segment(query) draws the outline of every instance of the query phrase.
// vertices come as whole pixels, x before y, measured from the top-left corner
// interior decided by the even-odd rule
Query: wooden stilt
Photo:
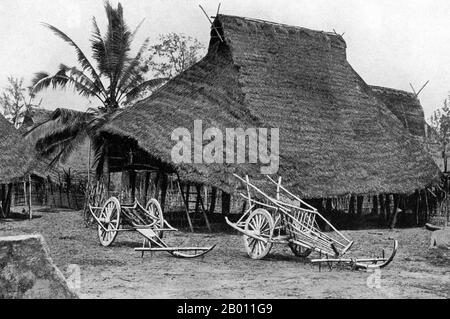
[[[416,195],[416,207],[415,216],[416,222],[416,226],[419,226],[419,217],[420,201],[420,193],[417,189],[415,193]]]
[[[71,208],[70,194],[71,182],[71,170],[69,167],[68,173],[66,175],[66,193],[67,197],[68,207]]]
[[[189,212],[189,203],[187,202],[187,198],[186,198],[180,183],[179,177],[178,175],[177,182],[178,188],[182,197],[184,203],[185,209],[186,214],[189,225],[191,232],[194,232],[193,224],[192,223]],[[188,196],[189,192],[187,189],[187,194]]]
[[[0,218],[6,218],[6,215],[4,211],[3,212],[3,207],[5,199],[5,186],[3,183],[0,188]]]
[[[160,172],[157,172],[157,173],[154,183],[155,187],[155,191],[154,198],[158,200],[159,200],[160,181]]]
[[[201,186],[197,185],[197,195],[199,199],[201,204],[201,208],[205,221],[207,227],[210,233],[212,231],[211,228],[211,226],[207,215],[205,206],[203,201],[201,197]]]
[[[377,215],[379,214],[378,195],[377,197],[376,195],[372,197],[373,204],[372,209],[372,214]]]
[[[392,210],[391,218],[389,224],[390,229],[392,229],[395,227],[397,219],[399,204],[400,199],[398,194],[394,194],[396,195],[393,195],[394,199],[393,212]]]
[[[148,191],[150,183],[150,172],[146,172],[145,180],[144,191],[144,202],[147,203],[148,199]]]
[[[383,222],[385,226],[386,225],[389,218],[391,207],[391,199],[390,194],[386,194],[385,197],[385,213]]]
[[[33,217],[32,208],[32,182],[31,175],[29,175],[29,201],[28,205],[29,217],[31,221]]]
[[[8,184],[7,191],[6,199],[4,204],[4,208],[3,208],[5,216],[8,217],[10,213],[11,203],[13,187],[13,184]]]
[[[363,196],[357,196],[357,215],[361,216],[362,215],[362,211],[364,198]]]
[[[134,171],[129,171],[129,183],[131,190],[131,195],[130,202],[132,203],[135,201],[136,197],[136,172]]]
[[[27,201],[28,201],[27,197],[27,193],[28,193],[26,185],[27,183],[25,180],[23,183],[24,200],[24,206],[27,206],[28,205]]]
[[[164,213],[165,211],[165,204],[167,191],[168,185],[168,179],[167,174],[163,173],[161,173],[162,175],[161,196],[161,208]]]
[[[59,192],[60,207],[64,206],[63,205],[62,200],[62,194],[61,183],[62,185],[61,178],[59,172],[58,172]]]
[[[425,203],[426,207],[425,214],[425,223],[427,223],[429,218],[429,205],[427,191],[428,190],[424,189]]]
[[[216,203],[217,197],[217,188],[213,187],[212,186],[211,201],[209,211],[210,214],[213,214],[215,210]]]
[[[353,215],[355,212],[355,197],[352,195],[351,194],[350,200],[348,213],[351,215]]]

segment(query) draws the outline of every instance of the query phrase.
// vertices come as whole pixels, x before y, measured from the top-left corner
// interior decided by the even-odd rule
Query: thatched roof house
[[[409,92],[383,87],[375,86],[371,86],[374,94],[376,96],[381,100],[402,123],[405,128],[413,135],[421,138],[425,137],[425,125],[426,125],[423,108],[419,100],[415,94]]]
[[[33,160],[33,150],[10,122],[0,115],[0,184],[7,184],[22,179],[28,172]]]
[[[439,174],[437,167],[419,142],[415,141],[388,107],[375,96],[372,90],[353,69],[346,59],[346,43],[340,35],[239,17],[218,15],[213,23],[224,43],[212,29],[208,53],[201,61],[169,82],[150,97],[123,111],[105,129],[105,136],[123,143],[114,145],[114,158],[122,157],[122,163],[127,161],[127,150],[133,146],[147,154],[153,165],[162,165],[177,171],[182,179],[215,186],[231,192],[237,184],[231,173],[247,173],[256,179],[263,180],[257,164],[192,164],[174,165],[171,160],[171,149],[176,143],[170,139],[174,128],[183,127],[193,132],[193,120],[203,120],[203,128],[216,127],[225,132],[225,128],[280,128],[280,168],[278,173],[289,188],[307,198],[323,198],[351,194],[407,193],[423,187],[433,181]]]

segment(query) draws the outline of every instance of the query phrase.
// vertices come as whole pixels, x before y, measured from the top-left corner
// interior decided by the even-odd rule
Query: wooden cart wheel
[[[157,200],[152,198],[153,199],[150,199],[146,205],[145,209],[147,210],[152,217],[158,219],[158,221],[155,225],[160,228],[164,228],[164,218],[162,210],[160,205],[158,201]],[[161,230],[162,231],[157,231],[155,232],[160,239],[163,238],[163,233],[165,233]]]
[[[311,254],[312,250],[313,249],[306,248],[300,245],[293,243],[289,243],[289,246],[291,250],[294,254],[295,256],[305,258],[309,256]]]
[[[115,239],[117,235],[117,231],[120,226],[120,217],[121,207],[120,203],[118,199],[113,197],[106,202],[101,210],[99,218],[100,222],[102,226],[98,225],[98,233],[99,239],[101,244],[106,247],[111,245]],[[105,231],[106,228],[109,231]]]
[[[267,242],[245,235],[244,236],[244,244],[248,255],[253,259],[261,259],[265,257],[270,251],[272,247],[273,243],[271,241],[273,233],[274,227],[274,222],[272,217],[267,210],[263,209],[256,209],[251,213],[246,222],[245,227],[245,232],[253,234],[256,236],[261,237],[267,240]]]

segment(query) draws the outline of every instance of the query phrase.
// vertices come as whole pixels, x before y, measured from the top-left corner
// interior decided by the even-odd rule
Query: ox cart
[[[246,187],[247,194],[240,194],[248,203],[247,210],[237,222],[232,222],[226,217],[226,221],[229,225],[243,234],[246,253],[253,259],[262,259],[270,252],[273,244],[287,244],[296,256],[306,258],[314,251],[320,254],[320,258],[311,260],[312,263],[326,263],[330,266],[334,263],[349,264],[355,269],[383,268],[393,261],[398,248],[398,242],[394,240],[394,246],[390,255],[386,258],[384,249],[380,257],[368,258],[343,258],[352,246],[353,242],[340,232],[313,207],[282,186],[280,177],[278,183],[270,177],[266,176],[271,184],[276,188],[276,196],[270,196],[249,181],[248,175],[244,178],[234,174]],[[324,232],[320,230],[319,224],[328,226],[331,232]]]
[[[111,245],[116,238],[119,232],[131,231],[135,231],[143,237],[143,246],[135,248],[135,251],[140,251],[143,257],[145,252],[158,252],[162,251],[167,252],[176,257],[185,258],[192,258],[199,257],[204,255],[213,249],[215,245],[207,247],[170,247],[163,239],[164,233],[178,231],[178,230],[170,225],[164,218],[160,203],[155,199],[151,199],[144,208],[137,200],[131,205],[122,205],[116,197],[112,197],[107,200],[103,206],[97,207],[89,205],[89,212],[97,224],[98,237],[101,244],[106,247]]]

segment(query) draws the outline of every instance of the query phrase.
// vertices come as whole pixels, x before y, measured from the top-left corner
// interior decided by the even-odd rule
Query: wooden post
[[[428,221],[429,215],[429,205],[428,200],[427,191],[428,190],[424,189],[425,201],[426,208],[425,213],[425,223],[429,222]]]
[[[71,182],[71,170],[69,167],[68,173],[66,175],[66,194],[68,203],[68,207],[71,208],[70,194]]]
[[[58,206],[62,207],[63,206],[62,203],[62,195],[61,184],[61,180],[59,172],[58,173],[59,189],[59,193],[60,205]]]
[[[416,222],[416,226],[419,226],[419,220],[420,204],[420,194],[419,190],[416,190],[415,194],[416,196],[416,207],[415,216]]]
[[[11,182],[8,186],[6,198],[3,209],[5,216],[8,217],[10,213],[11,204],[12,192],[13,188],[13,184]]]
[[[3,184],[1,184],[0,191],[0,218],[6,218],[6,215],[4,211],[3,210],[4,203],[6,199],[5,189],[5,185]]]
[[[156,175],[156,177],[154,183],[155,187],[155,191],[154,198],[158,200],[159,200],[160,181],[161,175],[160,177],[160,172],[158,171]]]
[[[355,214],[355,197],[352,195],[351,194],[350,200],[348,213],[351,215]]]
[[[31,175],[29,175],[29,201],[28,205],[29,217],[31,221],[33,216],[32,209],[32,182]]]
[[[386,225],[386,224],[389,219],[390,212],[391,208],[391,201],[390,194],[386,194],[385,197],[385,214],[383,220],[384,225]]]
[[[385,202],[385,198],[383,194],[380,194],[379,197],[380,213],[379,215],[380,225],[382,224],[385,214],[386,207]]]
[[[165,204],[167,191],[168,183],[168,178],[167,174],[163,173],[160,174],[162,174],[161,193],[161,202],[160,202],[163,213],[165,212]]]
[[[210,214],[213,214],[215,210],[217,195],[217,188],[213,187],[212,186],[211,201],[209,211]]]
[[[376,195],[372,197],[373,199],[373,203],[372,214],[377,215],[379,214],[378,195],[377,197]]]
[[[330,198],[326,199],[325,211],[326,215],[329,220],[332,218],[332,200],[333,199]],[[330,226],[326,223],[325,222],[324,229],[326,232],[331,231],[331,230]]]
[[[357,215],[361,216],[362,215],[362,211],[364,198],[363,196],[357,196]]]
[[[211,228],[208,217],[206,213],[205,205],[203,204],[203,200],[201,198],[201,186],[197,185],[197,198],[200,200],[201,208],[205,221],[207,227],[210,233],[212,231]]]
[[[185,196],[184,195],[183,190],[180,183],[179,177],[178,176],[177,181],[178,188],[181,194],[184,204],[187,217],[187,218],[191,232],[194,232],[194,230],[191,219],[190,220],[189,209],[189,205]]]
[[[23,184],[24,200],[24,206],[27,206],[27,192],[26,181],[24,181]]]
[[[136,172],[134,171],[129,171],[129,184],[131,188],[131,201],[133,204],[136,199]]]
[[[148,191],[150,183],[150,172],[146,172],[145,178],[144,193],[144,200],[145,204],[147,203],[148,199]]]
[[[399,204],[399,196],[400,195],[397,194],[393,195],[394,199],[393,212],[392,210],[391,218],[389,223],[389,227],[392,229],[395,227],[397,219]]]

